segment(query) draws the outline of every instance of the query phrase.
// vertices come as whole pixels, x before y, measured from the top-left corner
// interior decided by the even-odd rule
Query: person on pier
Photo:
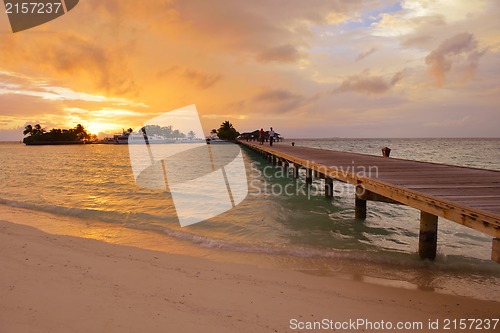
[[[274,137],[275,137],[275,133],[272,127],[270,127],[269,135],[269,139],[270,145],[271,146],[273,145]]]
[[[265,138],[265,133],[263,129],[262,127],[259,133],[260,144],[263,145]]]

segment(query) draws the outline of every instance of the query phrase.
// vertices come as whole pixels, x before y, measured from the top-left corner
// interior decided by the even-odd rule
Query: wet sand
[[[337,322],[362,319],[375,323],[422,322],[424,327],[415,331],[429,331],[427,322],[439,319],[441,326],[445,319],[476,318],[493,318],[498,315],[498,303],[430,292],[385,286],[327,276],[317,276],[292,270],[263,268],[252,265],[235,264],[108,243],[97,240],[70,236],[49,234],[29,226],[0,221],[0,245],[2,268],[0,272],[0,332],[215,332],[293,332],[297,325],[327,319]],[[362,331],[364,327],[358,327],[356,331]]]

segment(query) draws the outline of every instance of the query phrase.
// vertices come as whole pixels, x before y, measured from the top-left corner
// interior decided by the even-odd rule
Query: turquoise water
[[[415,271],[433,268],[445,273],[460,272],[478,277],[475,286],[487,284],[499,295],[500,270],[498,265],[491,262],[491,238],[460,225],[441,219],[439,226],[438,259],[433,263],[421,261],[416,253],[418,245],[419,212],[409,207],[369,202],[367,221],[354,220],[354,192],[350,185],[335,182],[333,199],[324,199],[321,180],[316,180],[308,193],[303,181],[304,173],[299,182],[283,174],[281,169],[272,167],[258,155],[250,151],[243,150],[250,192],[244,201],[234,209],[198,224],[181,228],[176,217],[172,199],[166,191],[144,189],[137,186],[131,169],[127,145],[96,145],[28,147],[17,143],[0,143],[0,204],[27,209],[34,212],[41,211],[57,215],[71,216],[85,221],[90,220],[137,229],[151,230],[172,238],[212,250],[274,255],[292,258],[303,258],[322,263],[343,260],[361,263],[389,264]],[[500,170],[500,139],[339,139],[305,140],[295,139],[296,145],[380,155],[380,149],[385,146],[393,148],[390,156],[427,161]],[[288,195],[278,192],[288,185]],[[281,144],[290,144],[290,139]]]

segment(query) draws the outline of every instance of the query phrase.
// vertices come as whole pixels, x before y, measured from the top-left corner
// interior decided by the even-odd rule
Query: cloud
[[[82,82],[91,82],[91,86],[106,93],[119,95],[137,92],[137,87],[126,64],[127,52],[126,48],[117,46],[111,47],[87,37],[71,32],[61,32],[56,35],[50,33],[44,34],[36,34],[24,33],[17,38],[11,35],[0,39],[0,59],[1,63],[17,70],[24,70],[29,69],[45,75],[54,75]]]
[[[56,101],[64,101],[67,103],[71,101],[78,101],[93,102],[97,104],[107,103],[111,103],[118,106],[139,107],[148,107],[143,103],[137,103],[123,98],[107,97],[100,95],[84,93],[64,87],[56,86],[47,80],[43,80],[35,77],[28,77],[18,73],[10,72],[4,72],[0,71],[0,95],[30,96],[39,97],[45,100]]]
[[[172,1],[170,7],[176,14],[177,19],[175,24],[182,27],[183,34],[188,35],[200,45],[212,49],[227,50],[255,58],[262,62],[278,61],[293,62],[297,60],[299,55],[297,49],[307,47],[311,39],[315,37],[314,28],[319,25],[325,25],[337,23],[346,20],[350,17],[355,17],[360,9],[368,4],[378,2],[374,0],[363,1],[359,0],[346,1],[342,0],[290,0],[285,3],[273,1],[179,0]],[[165,22],[160,21],[156,23],[165,27]]]
[[[50,101],[41,97],[10,93],[6,94],[0,94],[0,100],[2,119],[5,117],[16,117],[20,119],[32,119],[33,117],[37,117],[41,114],[63,114],[61,102]]]
[[[148,106],[121,98],[113,98],[79,92],[65,87],[54,86],[52,82],[35,77],[30,77],[14,72],[0,71],[0,103],[1,107],[0,126],[0,132],[5,132],[5,138],[16,140],[22,138],[22,131],[17,131],[27,123],[39,123],[48,128],[55,127],[71,127],[78,123],[86,125],[110,124],[109,128],[119,127],[113,124],[119,123],[124,126],[129,126],[140,122],[142,118],[147,117]]]
[[[17,127],[4,130],[0,130],[0,142],[5,141],[19,141],[23,139],[23,135],[22,133],[24,129],[24,126],[19,126]],[[4,125],[0,123],[0,127]]]
[[[464,116],[459,118],[443,119],[439,121],[428,122],[423,124],[423,126],[429,127],[440,128],[455,128],[453,127],[459,128],[464,127],[471,123],[472,119],[469,115]]]
[[[434,77],[437,86],[443,86],[444,84],[446,74],[451,71],[454,64],[465,62],[466,68],[464,75],[469,78],[473,75],[478,65],[479,60],[485,51],[477,51],[478,43],[473,34],[469,33],[459,33],[445,40],[435,49],[429,53],[425,59],[425,61],[431,73]],[[465,56],[464,60],[460,59]]]
[[[359,61],[367,57],[377,51],[377,48],[375,47],[370,48],[370,49],[360,53],[358,55],[356,58],[356,61]]]
[[[218,74],[205,74],[201,72],[194,70],[186,69],[184,72],[183,76],[188,79],[194,82],[198,87],[202,89],[206,89],[211,87],[217,83],[222,77],[222,75]]]
[[[480,58],[487,52],[487,49],[485,49],[481,51],[475,51],[471,52],[467,58],[464,74],[464,79],[468,80],[474,77],[476,71],[479,63]]]
[[[401,43],[402,46],[407,47],[412,47],[419,48],[426,44],[428,42],[432,40],[432,37],[429,35],[420,35],[416,34],[404,40]]]
[[[283,89],[272,89],[270,90],[264,91],[253,98],[256,101],[275,102],[279,102],[293,100],[300,99],[303,97],[299,95]]]
[[[256,113],[279,114],[283,113],[296,112],[314,104],[319,98],[319,94],[315,94],[311,96],[306,96],[295,93],[287,89],[276,89],[275,88],[263,90],[251,99],[251,103],[242,103],[248,112]]]
[[[373,34],[377,36],[398,37],[414,33],[423,29],[432,29],[436,31],[443,28],[469,21],[483,15],[489,10],[494,10],[492,7],[495,1],[487,0],[478,0],[476,1],[464,0],[442,1],[428,0],[405,0],[400,2],[402,10],[394,13],[381,13],[379,21],[373,23]]]
[[[264,51],[257,55],[257,60],[264,63],[269,62],[294,62],[298,61],[301,57],[301,55],[297,48],[289,44],[285,44],[287,45],[282,45],[270,48]]]
[[[369,74],[370,73],[366,71],[361,74],[355,75],[349,77],[340,84],[340,86],[333,91],[334,93],[353,92],[366,94],[370,95],[374,94],[382,94],[388,91],[400,81],[403,77],[404,70],[394,74],[390,80],[385,79],[381,76],[373,76]]]
[[[378,119],[399,119],[411,130],[416,118],[406,117],[425,106],[429,114],[446,112],[451,99],[477,112],[485,108],[494,109],[498,104],[498,55],[500,51],[498,32],[498,1],[370,0],[293,0],[285,1],[177,0],[146,1],[139,6],[134,1],[112,0],[88,0],[80,3],[78,11],[22,34],[3,33],[0,39],[0,93],[18,93],[0,107],[1,130],[21,126],[26,119],[22,113],[28,112],[30,118],[56,123],[60,127],[74,126],[75,121],[103,122],[118,127],[130,127],[150,113],[196,103],[207,128],[219,127],[221,119],[241,119],[241,126],[258,127],[272,120],[282,128],[295,125],[297,130],[307,123],[313,128],[320,127],[325,118],[333,120],[343,119],[346,129],[363,121],[375,134]],[[462,32],[472,32],[477,43],[475,47],[456,54],[438,50],[440,43]],[[476,75],[479,79],[467,85],[455,84],[441,90],[429,85],[431,65],[441,70],[443,81],[467,80]],[[23,79],[1,76],[1,70],[23,75]],[[25,111],[12,104],[16,97]],[[476,134],[483,135],[483,128],[475,127]],[[486,122],[499,118],[493,112]],[[148,108],[136,106],[141,102],[147,104]],[[448,62],[452,68],[445,72]],[[429,55],[430,65],[424,60]]]
[[[179,66],[173,66],[161,71],[157,73],[160,78],[177,77],[183,78],[185,79],[200,89],[207,89],[213,86],[222,79],[222,74],[208,74],[201,71],[185,67]]]

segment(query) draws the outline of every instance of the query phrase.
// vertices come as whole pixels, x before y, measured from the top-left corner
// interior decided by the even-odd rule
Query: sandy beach
[[[0,333],[30,332],[288,332],[299,331],[298,324],[326,319],[338,322],[361,319],[374,322],[423,322],[423,328],[414,331],[432,331],[427,326],[429,321],[440,320],[441,326],[445,319],[476,318],[495,318],[498,314],[498,303],[416,290],[401,289],[336,278],[331,276],[316,276],[296,271],[260,268],[255,266],[216,262],[210,260],[106,243],[98,240],[68,236],[49,234],[32,227],[0,221],[0,245],[2,268],[0,272]]]
[[[500,333],[500,36],[500,0],[375,0],[254,1],[204,0],[125,1],[121,0],[5,1],[0,23],[0,333],[280,333],[284,332],[389,333]]]

